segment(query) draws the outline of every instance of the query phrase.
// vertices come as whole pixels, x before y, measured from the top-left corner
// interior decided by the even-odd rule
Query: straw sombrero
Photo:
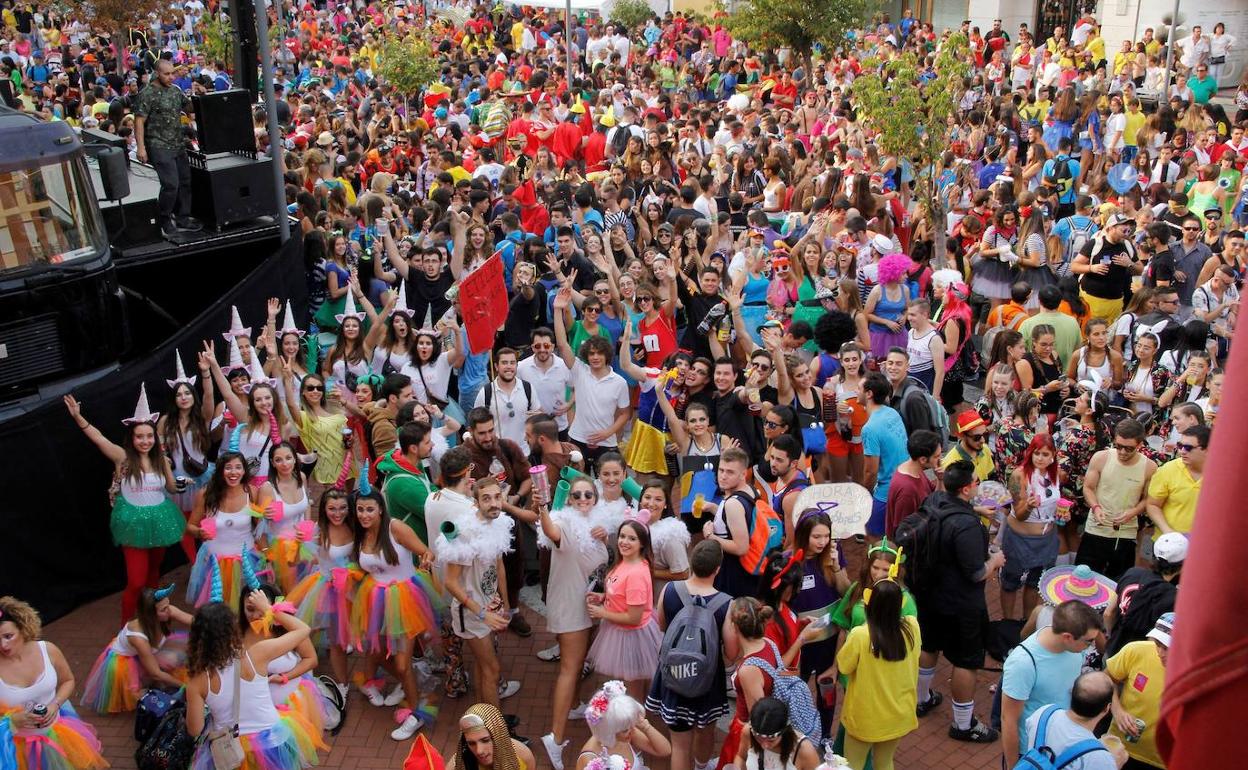
[[[1091,570],[1087,565],[1061,565],[1049,569],[1042,574],[1039,581],[1039,592],[1046,603],[1055,606],[1069,600],[1077,600],[1096,609],[1107,607],[1115,593],[1115,583],[1108,578]]]
[[[799,493],[793,509],[796,522],[809,512],[819,511],[828,515],[831,521],[831,537],[838,540],[865,533],[865,526],[872,513],[872,496],[864,487],[853,483],[814,484]]]

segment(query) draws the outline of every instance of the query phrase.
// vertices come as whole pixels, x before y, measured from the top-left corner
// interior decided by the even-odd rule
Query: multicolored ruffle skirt
[[[262,580],[272,576],[272,571],[268,569],[262,557],[255,549],[251,548],[242,555],[215,555],[209,547],[201,547],[192,568],[188,584],[187,600],[198,607],[211,601],[213,566],[219,567],[222,585],[222,600],[237,612],[239,608],[240,597],[245,585],[242,556],[249,559],[253,573]]]
[[[143,668],[137,657],[120,653],[114,650],[111,641],[109,646],[99,655],[85,682],[79,705],[87,707],[100,714],[134,711],[145,687]],[[187,678],[186,665],[186,632],[179,632],[168,636],[154,654],[161,669],[185,682]]]
[[[318,571],[307,576],[286,594],[286,599],[297,606],[297,617],[312,629],[312,641],[319,651],[323,652],[331,646],[343,649],[355,643],[351,622],[351,611],[359,578],[363,575],[362,571],[345,567],[337,567],[327,574]]]
[[[428,572],[421,569],[409,580],[380,583],[371,575],[367,575],[361,583],[351,610],[351,628],[354,637],[366,652],[382,652],[389,655],[409,644],[410,640],[423,634],[436,632],[438,628],[438,613],[442,610],[440,597]]]
[[[287,707],[279,707],[279,721],[269,729],[239,737],[245,759],[238,770],[300,770],[319,763],[318,750],[330,750],[319,733],[302,715]],[[191,770],[215,770],[209,744],[205,741],[197,749],[191,764]]]
[[[300,541],[293,537],[280,537],[271,540],[264,554],[272,570],[275,584],[288,598],[290,593],[300,581],[306,578],[317,566],[316,552],[310,543]]]
[[[279,709],[288,709],[308,724],[313,734],[320,736],[324,728],[326,701],[311,674],[304,674],[280,689],[288,691],[283,700],[278,702],[279,692],[275,689],[273,695]]]
[[[93,728],[78,717],[71,703],[63,703],[58,718],[50,727],[42,730],[22,730],[15,734],[7,717],[17,709],[0,709],[0,768],[20,770],[95,770],[109,767],[108,763],[100,753],[101,745]]]

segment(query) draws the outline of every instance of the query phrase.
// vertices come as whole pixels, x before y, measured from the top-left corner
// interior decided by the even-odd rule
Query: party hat
[[[250,382],[247,389],[249,393],[252,388],[262,384],[266,384],[272,387],[276,388],[278,383],[276,379],[266,377],[261,366],[258,355],[253,351],[249,372]]]
[[[346,318],[353,317],[362,323],[367,315],[357,310],[352,291],[348,290],[343,313],[334,315],[339,324],[343,323]]]
[[[251,327],[243,327],[241,318],[236,306],[231,305],[231,326],[222,336],[227,340],[231,340],[236,337],[240,336],[251,337]]]
[[[232,374],[238,370],[246,370],[246,367],[242,359],[240,350],[235,337],[229,337],[229,360],[226,369],[226,375]]]
[[[419,334],[426,334],[436,338],[438,334],[434,326],[432,318],[432,306],[431,304],[427,306],[426,315],[422,326],[418,331]]]
[[[415,311],[409,308],[406,299],[406,294],[405,281],[401,281],[398,290],[398,296],[395,305],[393,309],[393,313],[406,315],[410,320],[414,315]]]
[[[166,381],[170,388],[174,388],[180,383],[184,383],[192,387],[197,382],[197,377],[193,376],[188,377],[185,372],[179,350],[175,349],[175,355],[176,375],[174,379]]]
[[[121,420],[124,425],[134,425],[146,423],[155,424],[158,420],[161,413],[151,413],[145,387],[145,383],[141,383],[140,394],[133,417]]]
[[[279,338],[287,334],[295,334],[302,339],[306,333],[295,324],[292,307],[288,299],[286,305],[282,328],[279,331]]]

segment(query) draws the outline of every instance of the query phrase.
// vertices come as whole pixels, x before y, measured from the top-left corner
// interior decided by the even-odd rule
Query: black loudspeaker
[[[103,198],[114,201],[124,199],[130,195],[130,189],[126,155],[123,151],[115,147],[108,147],[101,150],[96,154],[102,187]]]
[[[245,89],[231,89],[229,90],[196,95],[192,98],[197,124],[200,151],[205,154],[228,152],[241,152],[254,153],[256,149],[251,110],[251,94]]]
[[[197,217],[219,229],[234,224],[250,221],[262,216],[277,214],[275,192],[272,170],[272,160],[267,158],[255,159],[229,154],[202,157],[192,156],[192,208]]]

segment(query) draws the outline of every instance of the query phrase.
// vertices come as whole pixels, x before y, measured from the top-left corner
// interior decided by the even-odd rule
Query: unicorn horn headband
[[[169,597],[176,587],[176,583],[170,583],[168,586],[154,590],[154,597],[156,601],[160,601]]]
[[[395,305],[392,312],[396,315],[401,313],[409,319],[415,315],[415,310],[409,308],[407,303],[405,281],[401,281],[398,289],[398,293]]]
[[[229,329],[222,335],[227,341],[231,340],[239,336],[251,337],[251,327],[243,327],[241,318],[236,306],[231,305],[231,324]]]
[[[278,330],[281,337],[287,334],[295,334],[302,339],[306,333],[295,324],[292,307],[289,299],[286,303],[282,329]]]
[[[344,312],[334,316],[338,323],[342,324],[346,318],[353,318],[362,323],[365,319],[366,315],[364,312],[358,311],[354,299],[353,292],[348,288],[344,308]]]
[[[175,348],[175,361],[176,371],[175,378],[170,380],[165,380],[171,389],[176,387],[179,383],[184,383],[190,386],[194,386],[197,380],[197,376],[187,376],[179,351]]]
[[[140,394],[133,417],[121,420],[123,424],[128,426],[147,423],[154,424],[159,420],[160,413],[151,413],[145,387],[145,383],[141,383]]]

